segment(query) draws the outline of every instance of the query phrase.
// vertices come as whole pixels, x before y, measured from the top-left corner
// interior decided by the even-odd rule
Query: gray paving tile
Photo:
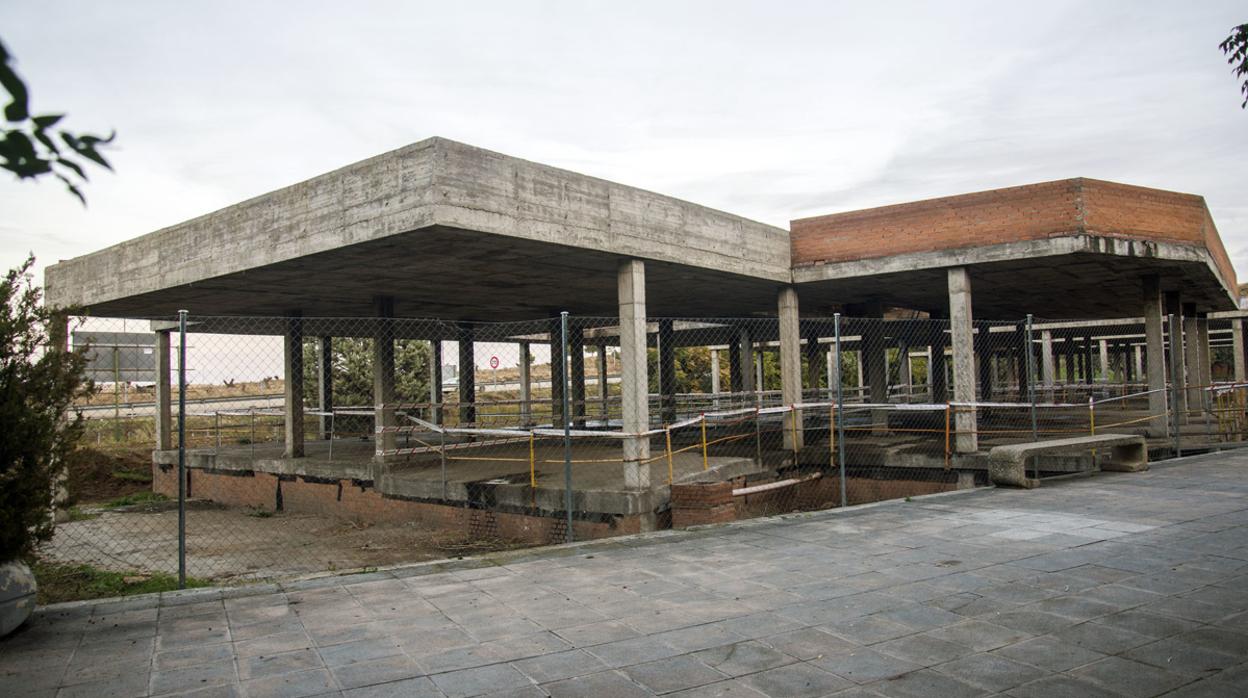
[[[974,650],[959,644],[923,635],[913,635],[873,645],[872,649],[883,652],[920,666],[931,666],[947,662],[957,658],[971,654]]]
[[[413,659],[403,655],[399,655],[376,660],[353,663],[331,668],[331,673],[341,688],[350,689],[380,683],[386,683],[423,676],[423,671]]]
[[[761,642],[783,653],[801,660],[810,659],[836,651],[852,650],[859,646],[820,630],[813,628],[804,628],[761,638]]]
[[[530,679],[508,664],[496,664],[433,675],[430,677],[438,688],[449,698],[464,698],[532,685]]]
[[[656,695],[643,688],[616,671],[607,671],[545,684],[540,687],[547,691],[552,698],[583,698],[589,696],[600,696],[614,698],[646,698]]]
[[[971,698],[986,694],[985,690],[930,669],[924,669],[872,685],[872,689],[892,698],[926,698],[937,696],[944,698]]]
[[[951,662],[934,667],[935,670],[964,682],[995,692],[1001,692],[1047,675],[1046,671],[1007,658],[996,654],[980,653],[957,659]]]
[[[752,688],[745,681],[738,679],[732,679],[668,694],[668,698],[765,698],[763,694]]]
[[[1031,633],[1012,629],[977,619],[972,619],[924,633],[925,637],[948,641],[968,647],[978,652],[984,652],[1029,638]]]
[[[1089,680],[1081,679],[1061,674],[1056,674],[1019,686],[1008,691],[1007,695],[1017,698],[1124,698],[1123,694],[1110,691]]]
[[[794,663],[798,660],[758,641],[748,641],[731,645],[727,645],[704,650],[695,654],[700,661],[726,675],[736,677]]]
[[[316,650],[310,648],[275,654],[244,657],[238,658],[237,663],[238,675],[241,680],[247,680],[280,674],[319,668],[324,668],[324,664]]]
[[[351,689],[343,691],[344,698],[443,698],[444,695],[427,676],[375,684],[359,688]]]
[[[243,694],[249,698],[304,698],[310,696],[319,696],[335,689],[329,672],[323,668],[248,680],[241,683]]]
[[[600,672],[608,668],[601,660],[582,650],[578,649],[554,653],[513,662],[514,666],[539,684]]]
[[[827,695],[853,686],[850,681],[806,663],[798,663],[745,676],[741,680],[753,689],[772,698],[810,698]]]
[[[665,644],[647,637],[639,637],[590,647],[586,651],[598,658],[609,667],[615,668],[639,664],[677,655],[681,652]]]
[[[227,659],[208,663],[176,669],[154,671],[151,675],[151,693],[159,695],[187,689],[215,685],[236,683],[238,679],[233,660]]]
[[[1043,668],[1053,672],[1062,672],[1103,659],[1106,655],[1059,639],[1050,635],[1046,635],[1012,644],[992,651],[993,654],[1004,656],[1014,660]]]
[[[809,661],[814,665],[860,684],[870,683],[878,680],[893,678],[920,669],[921,665],[909,662],[891,655],[866,648],[857,648],[851,651],[834,652]]]
[[[1090,679],[1105,688],[1141,698],[1150,698],[1172,690],[1192,681],[1193,678],[1120,657],[1109,657],[1102,660],[1069,672],[1072,676]]]
[[[622,668],[623,673],[636,683],[655,693],[662,694],[691,688],[723,680],[727,676],[711,668],[691,655],[682,655]]]

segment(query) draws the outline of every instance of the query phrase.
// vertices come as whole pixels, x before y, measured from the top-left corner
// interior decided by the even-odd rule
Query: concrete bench
[[[995,484],[1029,488],[1039,486],[1039,480],[1027,477],[1028,463],[1035,457],[1045,455],[1068,455],[1081,453],[1095,449],[1110,450],[1109,457],[1101,460],[1100,469],[1105,471],[1134,472],[1148,470],[1147,448],[1143,436],[1108,434],[1101,435],[997,446],[991,449],[989,455],[990,480]]]

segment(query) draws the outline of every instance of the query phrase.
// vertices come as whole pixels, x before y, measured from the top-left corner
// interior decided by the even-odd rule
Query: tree
[[[1218,46],[1228,57],[1228,62],[1237,78],[1243,79],[1241,86],[1241,91],[1245,98],[1240,108],[1248,108],[1248,24],[1242,24],[1233,28],[1230,35]]]
[[[0,84],[7,90],[10,100],[4,110],[5,125],[0,128],[0,167],[13,173],[20,179],[32,179],[51,174],[64,183],[70,192],[85,205],[85,198],[78,185],[88,180],[84,165],[89,162],[111,170],[111,166],[99,151],[99,147],[112,143],[115,133],[105,138],[88,134],[76,134],[65,129],[52,130],[64,119],[64,114],[47,114],[31,116],[28,88],[10,65],[12,57],[0,41]]]
[[[40,289],[33,284],[30,271],[35,259],[31,256],[19,267],[9,271],[0,284],[0,473],[0,563],[28,556],[39,542],[49,539],[53,530],[51,514],[53,487],[57,474],[84,430],[81,413],[70,419],[65,416],[76,399],[88,396],[93,388],[85,375],[85,347],[68,352],[63,341],[50,341],[49,329],[65,322],[65,315],[42,305]]]
[[[374,404],[372,360],[372,338],[336,337],[333,342],[333,355],[332,359],[333,399],[336,406],[369,406]],[[394,342],[395,372],[395,400],[402,402],[429,402],[429,388],[431,353],[429,342],[422,340],[399,339]],[[318,340],[306,340],[304,344],[304,370],[305,402],[317,404],[318,364]]]

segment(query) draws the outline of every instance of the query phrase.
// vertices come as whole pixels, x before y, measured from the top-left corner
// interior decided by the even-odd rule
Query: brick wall
[[[1209,250],[1225,281],[1234,288],[1235,274],[1204,201],[1198,196],[1081,178],[1008,188],[796,220],[791,222],[791,247],[793,266],[800,266],[1023,241],[1080,233],[1203,246]]]

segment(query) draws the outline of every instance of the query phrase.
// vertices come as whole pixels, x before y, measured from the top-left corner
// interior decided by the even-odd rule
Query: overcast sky
[[[0,6],[0,32],[30,86],[36,112],[69,112],[66,124],[80,131],[119,132],[110,156],[117,174],[92,170],[85,210],[55,182],[19,183],[0,177],[0,262],[9,268],[33,250],[42,265],[89,252],[427,137],[437,135],[672,195],[784,227],[794,217],[1082,175],[1204,195],[1242,278],[1248,271],[1248,121],[1234,77],[1217,46],[1233,25],[1248,21],[1248,4],[1237,2],[968,2],[429,2],[77,2],[8,0]]]

